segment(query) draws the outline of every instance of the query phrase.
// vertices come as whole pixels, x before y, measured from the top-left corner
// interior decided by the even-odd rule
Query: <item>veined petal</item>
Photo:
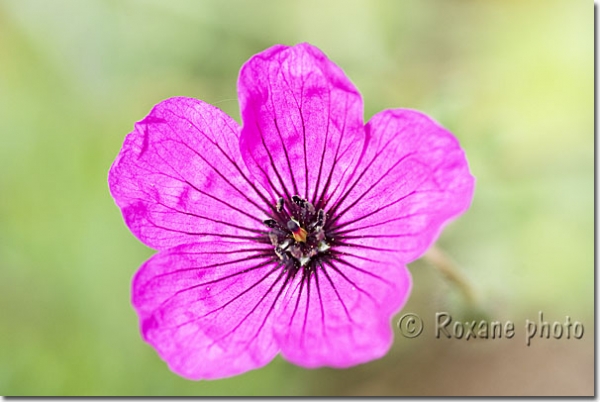
[[[214,241],[181,246],[157,253],[141,267],[133,280],[132,301],[139,316],[141,329],[144,339],[153,346],[174,372],[189,379],[213,379],[231,376],[266,365],[277,353],[279,349],[273,337],[272,324],[275,317],[273,311],[286,279],[282,269],[274,262],[270,248],[262,248],[253,243],[239,243],[220,241]]]
[[[474,179],[470,173],[464,153],[455,137],[424,114],[415,111],[398,109],[384,111],[374,116],[366,126],[368,141],[367,149],[345,194],[336,200],[331,212],[334,217],[330,223],[338,240],[349,247],[368,253],[393,252],[400,263],[407,263],[421,256],[434,241],[447,221],[465,211],[471,203],[474,187]]]
[[[383,255],[378,258],[365,258],[361,253],[353,254],[353,250],[340,250],[334,259],[322,262],[310,276],[296,277],[287,294],[275,327],[277,340],[281,348],[282,355],[289,361],[307,367],[328,366],[342,368],[366,362],[383,356],[389,349],[393,340],[391,318],[404,304],[408,297],[411,287],[411,278],[408,269]]]
[[[275,46],[253,57],[242,67],[238,83],[238,88],[243,124],[240,142],[243,157],[250,171],[279,196],[298,195],[316,204],[321,198],[325,199],[333,193],[337,185],[346,181],[364,146],[363,109],[361,95],[340,69],[318,49],[308,44],[300,44],[293,47]]]
[[[264,228],[260,218],[265,216],[268,203],[259,191],[249,180],[249,174],[240,156],[238,141],[239,127],[231,118],[218,109],[201,101],[188,98],[170,98],[156,105],[145,119],[137,123],[133,132],[126,137],[124,144],[109,173],[109,184],[112,195],[121,209],[126,223],[137,237],[147,245],[156,249],[164,249],[185,243],[197,241],[203,236],[214,235],[224,238],[241,240],[261,235]]]

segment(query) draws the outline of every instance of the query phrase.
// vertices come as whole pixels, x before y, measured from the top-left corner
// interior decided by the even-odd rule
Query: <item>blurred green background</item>
[[[594,167],[593,10],[591,1],[452,1],[448,0],[366,1],[176,1],[138,0],[88,1],[0,0],[0,393],[4,395],[528,395],[592,395],[594,370]],[[477,293],[479,313],[467,306],[458,290],[436,268],[424,261],[413,262],[414,291],[404,311],[422,315],[426,329],[418,339],[404,339],[397,330],[393,350],[380,360],[346,370],[327,369],[305,370],[278,358],[266,367],[231,379],[194,383],[173,375],[139,335],[137,319],[130,305],[130,279],[140,264],[153,253],[130,234],[108,192],[106,174],[127,133],[159,100],[180,95],[203,99],[239,119],[236,91],[237,71],[250,56],[276,43],[293,44],[304,40],[319,47],[344,70],[361,91],[365,101],[365,120],[384,108],[407,107],[425,111],[454,132],[465,149],[477,182],[474,202],[468,213],[447,227],[438,243],[456,262]],[[515,322],[517,336],[509,341],[434,339],[433,318],[436,311],[449,311],[457,320],[476,317]],[[586,332],[581,340],[534,339],[530,348],[525,346],[524,321],[537,319],[540,310],[546,320],[563,322],[566,315],[583,323]]]

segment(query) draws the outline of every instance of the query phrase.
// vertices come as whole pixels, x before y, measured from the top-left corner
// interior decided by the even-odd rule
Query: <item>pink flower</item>
[[[386,354],[393,340],[391,317],[405,304],[412,284],[406,265],[423,254],[449,220],[465,211],[471,202],[474,183],[463,152],[453,135],[422,113],[403,109],[387,110],[377,114],[364,126],[362,96],[340,69],[314,46],[302,44],[293,47],[275,46],[251,58],[241,69],[238,85],[243,127],[215,107],[191,98],[171,98],[157,104],[127,137],[109,173],[109,187],[131,231],[146,245],[159,251],[138,270],[133,281],[132,302],[139,316],[142,334],[175,373],[190,379],[211,379],[231,376],[266,365],[278,353],[293,363],[307,367],[329,366],[343,368],[378,358]]]

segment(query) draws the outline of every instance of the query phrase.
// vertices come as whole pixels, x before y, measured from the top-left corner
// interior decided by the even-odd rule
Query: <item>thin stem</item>
[[[425,254],[423,257],[428,263],[436,268],[449,280],[457,286],[462,293],[467,302],[472,306],[478,306],[477,298],[468,280],[457,264],[443,251],[434,244]]]

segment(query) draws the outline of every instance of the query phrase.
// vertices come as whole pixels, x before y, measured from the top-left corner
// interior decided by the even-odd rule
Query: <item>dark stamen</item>
[[[292,198],[292,201],[297,205],[302,208],[304,208],[306,204],[306,200],[301,199],[299,196],[294,195]]]
[[[275,228],[277,226],[277,222],[273,219],[267,219],[262,222],[270,228]]]
[[[318,211],[317,218],[317,222],[316,226],[322,227],[323,226],[325,221],[325,216],[323,208]]]

